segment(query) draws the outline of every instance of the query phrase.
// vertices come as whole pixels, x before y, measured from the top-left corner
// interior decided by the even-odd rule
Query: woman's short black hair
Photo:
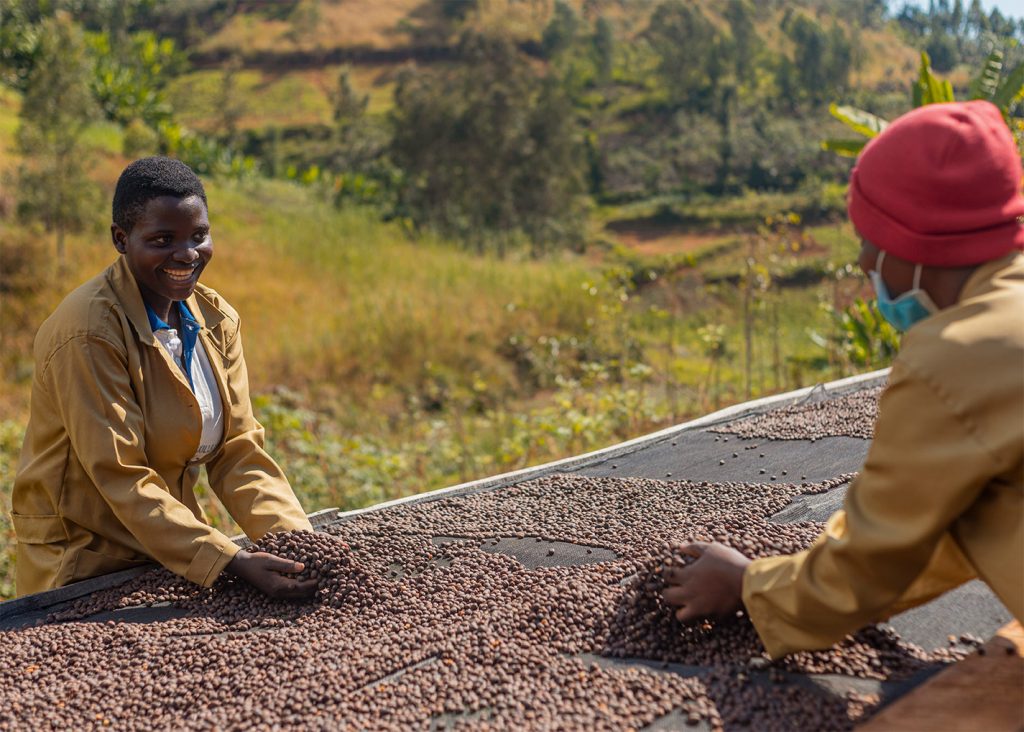
[[[121,174],[117,182],[112,205],[112,217],[115,224],[127,233],[131,231],[149,200],[162,196],[173,196],[179,198],[198,196],[208,208],[207,198],[201,181],[189,166],[176,159],[160,156],[141,158],[129,164]]]

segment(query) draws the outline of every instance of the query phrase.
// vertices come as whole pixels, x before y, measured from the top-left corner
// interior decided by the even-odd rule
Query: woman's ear
[[[116,224],[111,224],[111,231],[112,241],[115,248],[119,253],[124,254],[126,250],[126,244],[127,234]]]

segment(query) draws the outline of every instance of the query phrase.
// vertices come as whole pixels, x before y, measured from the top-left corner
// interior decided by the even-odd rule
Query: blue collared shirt
[[[182,366],[189,383],[194,391],[194,385],[192,379],[192,361],[195,350],[198,334],[202,328],[198,322],[191,314],[183,300],[176,303],[179,311],[182,327],[179,337],[182,342]],[[169,325],[160,318],[149,305],[145,304],[150,326],[154,333],[162,329],[171,329]]]

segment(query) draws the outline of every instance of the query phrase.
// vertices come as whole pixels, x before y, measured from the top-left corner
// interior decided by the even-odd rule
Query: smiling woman
[[[206,204],[197,194],[186,197],[162,196],[150,200],[129,232],[115,222],[111,227],[115,248],[124,256],[146,302],[165,321],[171,316],[171,303],[183,301],[191,295],[202,271],[213,255],[213,248]]]
[[[41,591],[154,560],[193,582],[209,586],[225,569],[276,597],[304,597],[315,591],[315,582],[293,579],[303,565],[268,554],[240,550],[228,537],[206,524],[193,490],[203,464],[214,492],[250,538],[256,541],[266,533],[312,528],[281,470],[263,448],[263,430],[253,417],[237,313],[214,291],[198,281],[213,252],[206,193],[196,174],[180,161],[156,156],[131,163],[119,177],[113,201],[112,239],[119,257],[107,270],[71,293],[41,327],[36,337],[30,420],[12,498],[12,517],[17,540],[16,579],[18,594]]]

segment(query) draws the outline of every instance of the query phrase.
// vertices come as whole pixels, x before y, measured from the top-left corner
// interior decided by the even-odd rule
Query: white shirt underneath
[[[201,339],[197,338],[191,362],[191,376],[192,390],[198,402],[202,418],[202,431],[199,445],[191,463],[200,460],[217,447],[223,434],[223,409],[219,390],[214,373]],[[184,374],[185,370],[183,362],[183,346],[176,330],[160,328],[154,334]]]

